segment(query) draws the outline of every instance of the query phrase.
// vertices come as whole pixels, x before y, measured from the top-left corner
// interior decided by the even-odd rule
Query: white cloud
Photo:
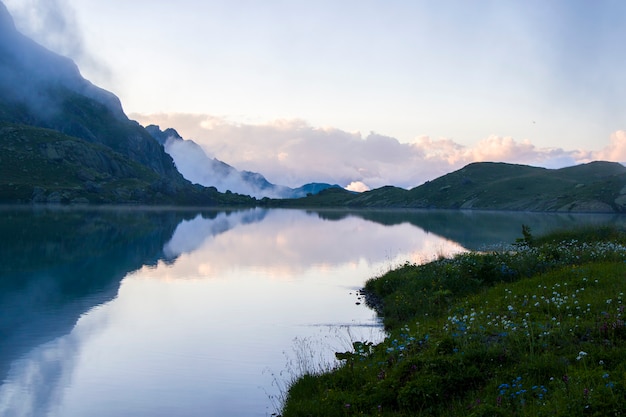
[[[360,181],[353,181],[345,187],[346,189],[350,191],[361,192],[369,191],[370,189],[366,184]]]
[[[593,153],[593,158],[596,159],[608,160],[618,162],[626,162],[626,130],[620,130],[613,133],[610,138],[610,143],[604,148],[601,151]]]
[[[232,165],[237,169],[258,172],[274,183],[294,187],[310,182],[336,183],[357,191],[389,185],[411,188],[462,167],[472,162],[485,161],[506,162],[556,168],[597,160],[626,161],[626,131],[618,131],[611,135],[609,143],[600,150],[566,150],[559,148],[540,148],[529,141],[492,135],[471,146],[462,145],[449,138],[434,139],[423,135],[408,143],[403,143],[394,138],[374,133],[365,136],[332,128],[316,128],[301,120],[283,120],[262,124],[249,124],[233,123],[221,117],[198,114],[130,114],[143,125],[158,124],[163,128],[172,127],[178,130],[184,138],[196,141],[208,154]]]

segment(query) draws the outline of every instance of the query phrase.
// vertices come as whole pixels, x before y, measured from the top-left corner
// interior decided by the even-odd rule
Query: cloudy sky
[[[409,188],[475,161],[504,161],[556,168],[597,159],[626,162],[626,24],[626,2],[619,0],[315,0],[177,0],[3,0],[20,30],[50,48],[75,59],[85,77],[118,95],[130,117],[144,124],[152,123],[177,129],[182,136],[202,144],[207,153],[238,168],[260,172],[273,182],[296,187],[310,181],[326,181],[358,189],[392,184]]]

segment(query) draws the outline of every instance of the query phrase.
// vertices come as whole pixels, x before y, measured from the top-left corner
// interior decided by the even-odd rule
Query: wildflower
[[[581,360],[585,355],[586,357],[587,353],[583,351],[580,351],[577,357],[576,356],[576,360]]]

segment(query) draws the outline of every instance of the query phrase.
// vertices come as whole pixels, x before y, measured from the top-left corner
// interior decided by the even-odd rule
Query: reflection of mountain
[[[533,233],[539,235],[555,229],[563,229],[585,224],[617,223],[622,225],[626,223],[626,218],[620,215],[604,214],[571,214],[489,211],[428,210],[371,210],[335,211],[318,211],[319,217],[330,220],[339,220],[348,216],[355,216],[384,225],[391,225],[409,223],[422,229],[428,233],[432,233],[457,243],[469,250],[479,250],[491,245],[513,243],[518,238],[522,237],[521,228],[522,224],[530,226]]]
[[[93,307],[115,298],[121,281],[128,273],[147,265],[154,265],[161,259],[175,260],[175,256],[164,254],[164,245],[171,240],[178,225],[197,216],[196,211],[141,210],[120,208],[96,210],[58,210],[3,209],[0,218],[0,338],[0,381],[13,360],[38,345],[69,332],[81,315]],[[203,219],[215,219],[225,215],[218,212],[204,212]],[[253,221],[242,215],[231,217],[230,228],[236,224],[235,219]],[[228,229],[216,228],[212,233],[221,233]]]

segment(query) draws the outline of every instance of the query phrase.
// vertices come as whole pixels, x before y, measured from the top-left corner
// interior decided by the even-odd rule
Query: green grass
[[[599,229],[564,233],[533,239],[533,247],[520,242],[510,251],[487,253],[468,253],[422,265],[408,264],[367,282],[366,291],[380,300],[380,310],[389,335],[382,343],[355,342],[351,351],[337,353],[341,365],[330,372],[305,375],[290,386],[282,416],[459,416],[624,415],[626,408],[626,329],[624,322],[626,278],[626,232],[617,230]]]

